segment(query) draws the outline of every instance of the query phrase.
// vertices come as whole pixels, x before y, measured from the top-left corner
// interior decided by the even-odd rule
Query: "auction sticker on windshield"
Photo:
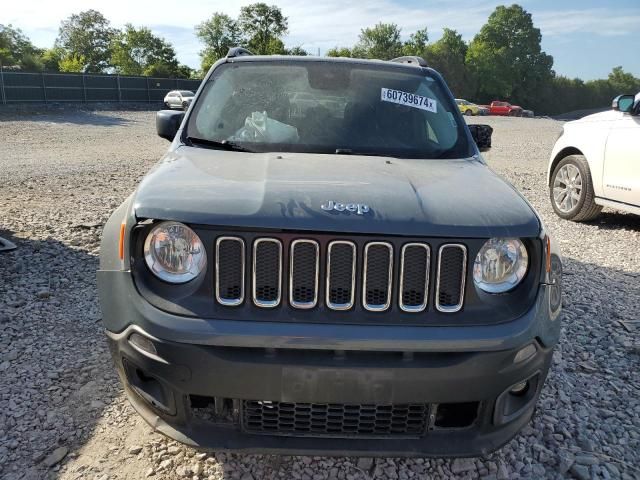
[[[436,100],[430,98],[415,94],[396,90],[387,88],[381,88],[381,100],[383,101],[411,107],[417,108],[435,113],[437,113],[437,107]]]

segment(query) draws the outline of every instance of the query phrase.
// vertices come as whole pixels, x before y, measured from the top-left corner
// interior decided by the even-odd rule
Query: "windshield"
[[[205,86],[188,121],[186,132],[188,138],[235,145],[254,152],[298,152],[385,155],[408,158],[460,158],[472,156],[473,152],[457,107],[441,81],[422,69],[409,69],[391,65],[312,61],[298,62],[285,60],[276,62],[240,62],[226,64],[218,68]]]
[[[180,94],[184,97],[192,97],[194,96],[194,92],[190,91],[186,91],[182,90],[184,91],[179,91]]]

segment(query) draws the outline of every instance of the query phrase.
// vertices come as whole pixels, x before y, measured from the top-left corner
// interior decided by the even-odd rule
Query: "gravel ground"
[[[605,210],[596,222],[578,225],[556,218],[549,204],[545,182],[547,156],[562,125],[552,120],[509,118],[481,119],[494,126],[494,149],[486,154],[489,164],[518,187],[541,214],[547,226],[561,244],[565,258],[564,330],[535,418],[523,432],[500,451],[480,459],[391,459],[210,455],[185,448],[151,431],[127,403],[113,369],[101,329],[95,282],[101,228],[111,212],[131,191],[168,145],[154,135],[153,112],[77,111],[0,113],[0,236],[8,236],[20,247],[14,252],[0,254],[0,479],[30,479],[222,479],[259,480],[263,478],[303,479],[430,478],[640,478],[640,323],[637,312],[640,299],[640,218]]]

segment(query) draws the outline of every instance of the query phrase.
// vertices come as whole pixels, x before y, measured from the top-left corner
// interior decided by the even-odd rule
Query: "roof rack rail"
[[[230,48],[226,56],[228,58],[233,58],[243,56],[248,56],[253,55],[253,53],[247,49],[246,49],[242,47],[234,47]]]
[[[417,56],[403,56],[390,60],[391,62],[400,63],[406,64],[417,65],[421,67],[427,67],[428,65],[424,58]]]

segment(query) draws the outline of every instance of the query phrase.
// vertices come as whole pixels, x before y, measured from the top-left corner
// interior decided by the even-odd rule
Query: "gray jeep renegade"
[[[491,127],[466,125],[442,77],[417,56],[381,61],[303,57],[255,56],[237,47],[211,68],[187,112],[161,111],[156,116],[158,135],[172,141],[169,150],[104,226],[98,281],[104,325],[115,364],[132,406],[157,430],[183,443],[206,449],[288,454],[469,456],[491,452],[512,438],[532,417],[560,332],[561,262],[558,250],[528,201],[489,168],[479,152],[490,146]]]

